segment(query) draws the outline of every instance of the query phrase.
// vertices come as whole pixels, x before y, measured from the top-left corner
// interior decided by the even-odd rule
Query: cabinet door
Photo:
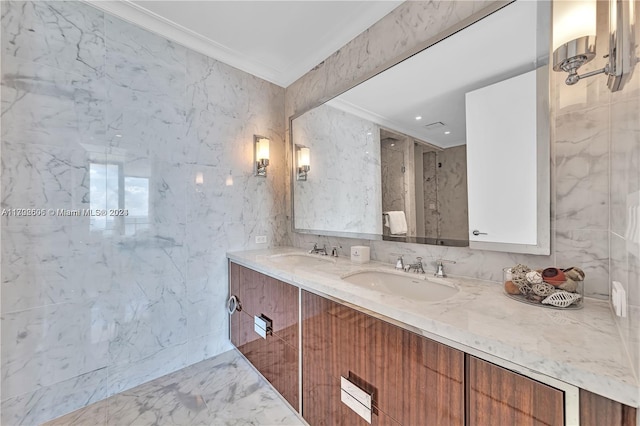
[[[564,425],[564,392],[503,368],[471,356],[467,354],[468,425],[535,425]]]
[[[636,426],[636,419],[637,411],[636,409],[606,398],[581,389],[580,392],[580,424],[583,426],[598,426],[602,425],[621,426]]]
[[[237,295],[243,310],[230,315],[230,340],[238,349],[292,406],[297,410],[299,403],[299,394],[298,390],[299,376],[298,341],[298,289],[288,284],[252,270],[230,262],[230,293]],[[254,331],[254,317],[263,314],[272,320],[273,333],[264,339]]]
[[[403,424],[407,425],[426,424],[462,425],[464,421],[464,357],[462,353],[375,318],[308,292],[302,291],[303,381],[303,417],[312,425],[364,425],[368,424],[342,403],[340,397],[340,377],[346,377],[373,395],[373,408],[372,425]]]

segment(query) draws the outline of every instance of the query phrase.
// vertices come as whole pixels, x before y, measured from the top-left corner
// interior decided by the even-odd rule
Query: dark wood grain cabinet
[[[469,426],[481,426],[495,424],[503,425],[560,426],[564,425],[564,392],[498,366],[467,354],[467,413]]]
[[[340,304],[303,290],[302,295],[303,403],[303,417],[312,425],[366,425],[366,422],[340,401],[340,377],[345,377],[373,395],[373,408],[372,425],[464,425],[464,354],[458,351]]]
[[[580,426],[600,426],[604,425],[611,426],[636,426],[637,409],[633,408],[593,393],[580,389]]]
[[[232,343],[296,410],[299,404],[299,334],[298,314],[299,316],[298,288],[232,262],[229,262],[230,294],[237,297],[241,305],[241,310],[230,315],[230,338]],[[254,317],[264,315],[272,320],[273,332],[264,339],[254,331]]]

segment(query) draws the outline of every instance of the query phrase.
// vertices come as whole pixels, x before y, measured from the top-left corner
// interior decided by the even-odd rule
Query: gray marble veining
[[[71,425],[141,425],[145,424],[198,425],[300,425],[304,424],[277,394],[264,379],[259,376],[238,352],[232,350],[172,373],[78,410],[46,423],[46,426]]]
[[[293,189],[295,208],[295,228],[299,229],[328,231],[339,229],[343,232],[352,232],[364,234],[382,234],[382,213],[380,183],[380,131],[378,125],[327,105],[323,105],[296,118],[293,122],[293,136],[296,143],[310,148],[311,160],[313,164],[306,181],[293,181]],[[347,185],[358,190],[341,192],[340,188]]]
[[[32,424],[44,421],[228,350],[228,319],[224,309],[228,283],[225,256],[226,250],[256,248],[255,235],[266,235],[269,247],[286,239],[284,124],[284,90],[93,8],[89,3],[74,1],[2,1],[2,208],[73,209],[129,209],[128,217],[102,217],[53,215],[24,217],[2,216],[2,424]],[[271,137],[271,165],[267,179],[254,178],[252,159],[253,134]]]

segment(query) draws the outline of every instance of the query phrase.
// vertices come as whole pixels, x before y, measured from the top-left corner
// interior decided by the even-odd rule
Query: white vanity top
[[[591,299],[585,299],[583,310],[556,310],[527,305],[505,297],[500,283],[458,277],[445,278],[460,288],[459,294],[440,302],[426,303],[360,287],[342,280],[341,276],[357,270],[374,269],[393,271],[392,265],[375,262],[364,264],[353,263],[347,258],[337,258],[335,263],[323,262],[315,266],[303,266],[295,262],[274,261],[270,256],[287,253],[305,253],[299,249],[289,247],[228,253],[228,258],[235,262],[294,285],[364,308],[423,331],[425,336],[458,343],[465,351],[482,358],[483,354],[506,360],[533,371],[559,380],[634,407],[640,406],[640,384],[634,373],[614,319],[607,302]]]

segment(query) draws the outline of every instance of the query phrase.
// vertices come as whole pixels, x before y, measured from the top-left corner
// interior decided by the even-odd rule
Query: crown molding
[[[150,31],[188,48],[241,70],[282,87],[285,87],[292,82],[283,77],[283,73],[260,62],[251,60],[238,52],[148,10],[128,0],[102,1],[82,0],[83,2],[114,16]]]

